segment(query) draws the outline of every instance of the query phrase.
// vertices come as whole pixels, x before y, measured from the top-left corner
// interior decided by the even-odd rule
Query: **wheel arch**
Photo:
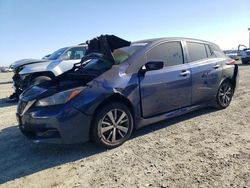
[[[91,126],[92,128],[94,121],[94,120],[96,117],[96,115],[100,109],[101,110],[106,104],[109,104],[113,102],[119,102],[124,104],[128,107],[130,111],[134,122],[135,122],[134,119],[135,119],[134,116],[134,111],[133,106],[131,102],[131,101],[124,96],[118,93],[115,93],[105,99],[98,105],[94,111],[92,120],[91,121]],[[91,133],[91,127],[90,129],[89,134]]]
[[[94,113],[94,117],[96,113],[104,106],[109,103],[114,102],[119,102],[125,104],[130,110],[133,117],[134,115],[134,111],[133,106],[131,102],[131,101],[124,96],[118,93],[115,93],[105,99],[98,105],[94,111],[93,115]]]
[[[219,85],[220,86],[223,82],[228,81],[231,83],[234,89],[236,88],[237,81],[238,71],[238,65],[235,65],[235,66],[234,70],[233,75],[229,76],[225,76],[221,81]]]

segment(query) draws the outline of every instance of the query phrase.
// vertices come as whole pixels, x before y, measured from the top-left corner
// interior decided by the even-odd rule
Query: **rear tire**
[[[216,108],[219,109],[224,109],[228,107],[232,99],[234,93],[234,89],[233,86],[230,81],[226,80],[227,81],[223,81],[220,86],[217,92],[216,99]]]
[[[90,137],[93,142],[102,147],[110,149],[117,147],[121,145],[126,141],[128,140],[131,135],[133,128],[133,118],[129,108],[124,104],[120,102],[113,102],[111,103],[106,105],[99,109],[94,117],[92,125],[90,132]]]

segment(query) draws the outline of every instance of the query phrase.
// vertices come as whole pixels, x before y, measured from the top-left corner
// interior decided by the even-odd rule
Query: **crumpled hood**
[[[23,59],[21,60],[16,61],[10,66],[14,67],[12,68],[15,69],[21,66],[29,64],[40,63],[45,62],[49,62],[49,60],[34,59]]]
[[[52,95],[59,92],[74,88],[81,86],[86,86],[87,81],[81,80],[83,81],[68,80],[64,80],[66,81],[57,82],[59,81],[50,81],[44,82],[38,85],[32,86],[28,88],[20,95],[20,99],[27,102],[28,101],[38,100]]]
[[[20,97],[22,100],[27,101],[38,100],[42,98],[47,97],[59,92],[69,89],[81,86],[85,86],[91,81],[110,69],[113,66],[105,68],[101,71],[85,70],[81,64],[85,62],[86,60],[96,58],[102,63],[106,62],[110,62],[111,66],[114,62],[112,52],[116,49],[128,46],[132,43],[120,38],[113,35],[101,35],[101,36],[93,39],[87,42],[88,46],[87,55],[82,58],[81,62],[77,63],[71,70],[65,72],[54,79],[47,81],[35,86],[33,86],[25,90]],[[43,62],[43,60],[40,60],[35,63]],[[98,57],[96,57],[96,53],[99,53]]]

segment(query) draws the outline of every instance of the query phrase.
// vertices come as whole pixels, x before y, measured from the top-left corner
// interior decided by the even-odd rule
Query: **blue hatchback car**
[[[186,38],[165,38],[145,40],[131,43],[112,35],[103,35],[89,41],[87,53],[80,63],[76,64],[74,68],[53,80],[29,88],[21,94],[17,110],[17,117],[21,132],[36,143],[76,143],[91,140],[100,145],[107,148],[114,148],[128,140],[133,130],[160,121],[208,106],[214,106],[219,109],[223,109],[229,106],[238,82],[238,68],[234,61],[226,56],[217,45],[206,41]]]

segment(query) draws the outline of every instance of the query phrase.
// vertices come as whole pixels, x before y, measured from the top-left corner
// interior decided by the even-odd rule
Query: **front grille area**
[[[250,52],[246,52],[247,55],[250,55]]]
[[[20,99],[18,103],[17,109],[17,113],[19,114],[22,114],[28,102],[24,101],[23,101]]]

